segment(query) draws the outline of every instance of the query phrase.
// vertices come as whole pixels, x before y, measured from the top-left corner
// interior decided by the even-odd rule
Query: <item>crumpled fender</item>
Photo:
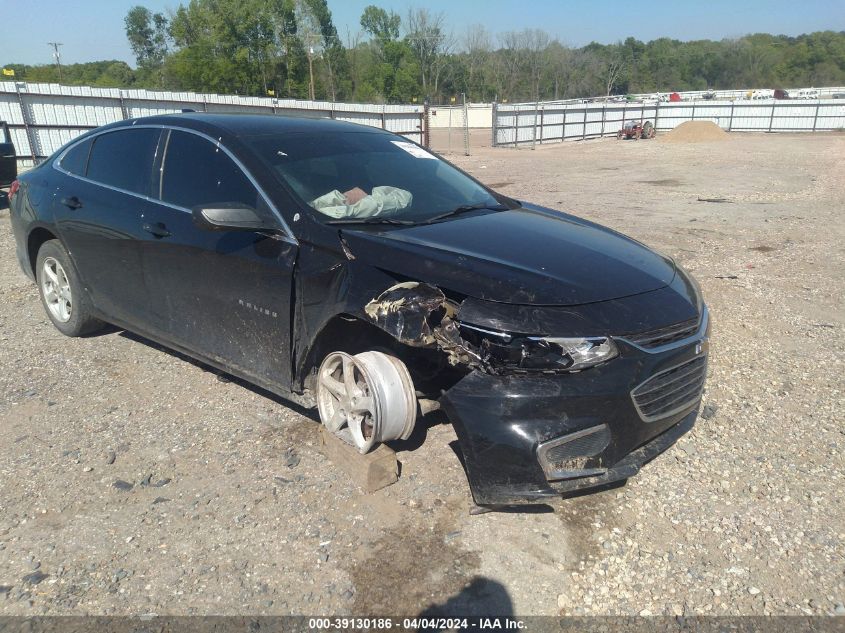
[[[401,342],[411,345],[432,345],[436,340],[429,319],[437,311],[443,309],[446,299],[443,292],[433,286],[417,282],[404,282],[392,286],[373,299],[364,306],[364,313],[374,324],[392,335]]]

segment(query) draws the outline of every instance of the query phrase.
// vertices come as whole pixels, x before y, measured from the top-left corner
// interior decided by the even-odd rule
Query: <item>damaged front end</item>
[[[445,353],[451,366],[463,365],[480,368],[485,366],[483,358],[462,339],[458,325],[455,320],[459,307],[454,301],[448,300],[443,292],[434,286],[417,282],[403,282],[390,287],[364,307],[364,313],[377,326],[390,334],[400,342],[413,347],[436,347]]]
[[[456,429],[473,498],[478,505],[501,505],[541,501],[571,491],[626,479],[693,427],[706,373],[707,317],[703,304],[694,334],[653,351],[629,342],[625,336],[631,329],[642,330],[661,324],[653,305],[648,316],[632,322],[631,315],[649,301],[664,305],[663,319],[688,318],[696,302],[677,302],[664,290],[646,299],[634,297],[581,308],[495,304],[470,298],[451,296],[435,286],[415,281],[395,284],[367,303],[363,311],[370,321],[405,345],[441,352],[450,366],[463,370],[459,379],[442,385],[436,397]],[[634,395],[647,390],[650,398],[677,398],[679,403],[656,417],[644,416]],[[595,336],[590,327],[619,332],[621,336]],[[667,390],[659,381],[680,385],[680,391]],[[518,323],[531,334],[503,328]],[[575,333],[570,337],[552,336],[552,332]]]
[[[496,331],[460,321],[461,304],[447,298],[445,293],[434,286],[417,282],[403,282],[390,287],[364,307],[364,312],[372,322],[404,344],[417,347],[436,347],[447,355],[448,362],[454,366],[462,365],[496,375],[511,373],[578,371],[612,359],[619,354],[614,342],[609,337],[543,337]]]

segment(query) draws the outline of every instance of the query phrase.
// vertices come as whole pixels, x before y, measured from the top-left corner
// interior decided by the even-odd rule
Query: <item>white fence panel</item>
[[[0,120],[9,124],[11,136],[21,163],[25,166],[51,154],[64,144],[86,131],[106,124],[130,118],[176,113],[186,110],[217,112],[248,112],[313,117],[327,117],[385,129],[422,143],[424,139],[424,111],[422,106],[339,103],[259,97],[136,90],[8,82],[0,82]]]
[[[691,101],[707,99],[726,100],[745,99],[749,98],[756,92],[760,92],[760,89],[742,89],[740,90],[683,91],[663,91],[659,93],[639,93],[630,95],[637,100],[647,100],[656,98],[658,94],[664,98],[673,92],[677,92],[680,97],[685,100]],[[822,87],[814,89],[818,91],[818,97],[823,99],[830,98],[836,94],[845,94],[845,87]],[[789,88],[785,90],[792,98],[796,98],[802,90],[813,90],[814,88],[803,87],[805,88]]]
[[[845,129],[845,104],[841,101],[836,101],[838,102],[825,104],[821,109],[819,116],[819,129],[823,129],[840,130]]]
[[[687,121],[698,120],[711,121],[728,131],[797,132],[829,131],[845,128],[845,100],[837,99],[815,100],[772,100],[718,101],[711,100],[675,102],[577,103],[543,102],[531,104],[497,104],[493,110],[493,137],[495,146],[511,146],[585,139],[616,135],[626,121],[651,121],[659,132],[667,132]]]

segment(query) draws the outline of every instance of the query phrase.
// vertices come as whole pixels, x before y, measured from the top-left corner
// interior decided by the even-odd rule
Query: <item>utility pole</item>
[[[315,89],[314,82],[313,65],[313,61],[314,51],[313,46],[309,46],[308,50],[309,78],[309,97],[311,101],[315,101]]]
[[[58,47],[63,45],[63,43],[55,42],[48,42],[48,45],[53,47],[54,51],[54,56],[58,70],[60,83],[64,82],[63,81],[62,72],[59,49]]]
[[[309,77],[309,99],[312,101],[316,100],[316,90],[314,72],[314,60],[315,56],[321,60],[323,56],[323,49],[320,45],[322,36],[310,28],[302,34],[302,42],[305,48],[308,63]]]

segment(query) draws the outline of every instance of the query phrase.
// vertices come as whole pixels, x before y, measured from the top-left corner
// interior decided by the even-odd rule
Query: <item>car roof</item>
[[[241,137],[280,133],[303,133],[308,134],[325,133],[356,132],[385,133],[381,129],[364,125],[324,118],[270,114],[184,112],[182,113],[150,116],[120,122],[126,126],[145,124],[172,125],[205,132],[219,132]]]

